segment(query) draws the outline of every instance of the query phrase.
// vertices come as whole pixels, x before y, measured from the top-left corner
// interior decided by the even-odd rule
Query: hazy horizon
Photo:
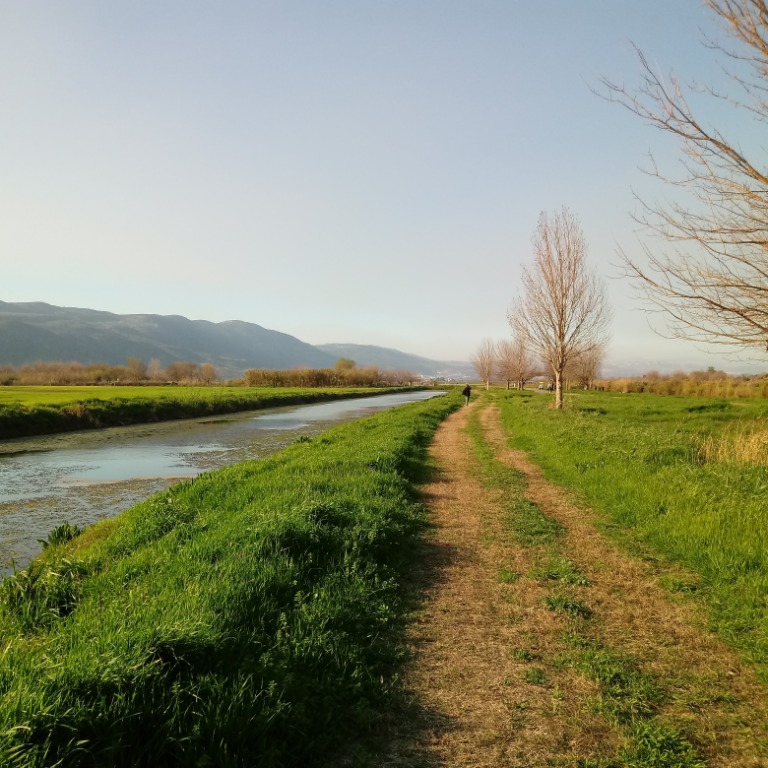
[[[362,3],[351,0],[258,2],[106,4],[88,0],[69,5],[43,0],[0,5],[0,96],[5,107],[0,142],[2,222],[0,236],[5,302],[35,301],[128,314],[176,314],[214,322],[242,320],[293,335],[305,342],[373,344],[436,360],[467,360],[483,339],[508,336],[506,312],[516,295],[520,268],[532,258],[531,240],[540,211],[568,206],[581,220],[592,264],[605,279],[615,316],[606,364],[671,370],[713,367],[734,371],[768,369],[768,358],[745,362],[653,334],[633,290],[619,277],[617,249],[640,254],[632,220],[636,191],[656,199],[662,194],[641,171],[649,151],[675,164],[678,148],[625,111],[593,94],[603,76],[635,87],[641,72],[632,44],[638,44],[656,69],[705,84],[721,77],[716,56],[701,44],[701,31],[719,38],[714,22],[699,0],[631,2],[544,0],[532,4],[493,0],[447,4],[435,0]]]

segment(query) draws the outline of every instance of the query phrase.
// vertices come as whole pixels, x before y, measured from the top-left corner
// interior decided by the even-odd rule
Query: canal
[[[40,542],[55,527],[66,521],[82,528],[121,511],[180,480],[241,461],[265,457],[293,443],[302,436],[314,436],[338,424],[401,405],[443,394],[435,391],[416,391],[251,412],[223,416],[0,441],[0,577],[28,564],[41,550]]]

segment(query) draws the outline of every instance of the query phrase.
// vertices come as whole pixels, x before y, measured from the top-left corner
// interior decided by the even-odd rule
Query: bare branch
[[[699,111],[694,111],[686,94],[694,90],[672,76],[665,80],[652,70],[642,52],[636,48],[642,70],[642,82],[635,93],[604,78],[605,97],[620,104],[645,121],[678,141],[682,154],[682,176],[670,177],[654,163],[649,174],[688,195],[688,201],[654,205],[641,200],[642,214],[635,219],[651,233],[661,236],[670,246],[664,250],[645,245],[646,266],[621,253],[628,274],[636,280],[650,306],[662,310],[669,319],[673,335],[694,340],[720,343],[739,348],[765,345],[768,338],[768,171],[763,150],[751,154],[723,131],[710,127]],[[716,102],[762,123],[768,122],[768,3],[764,0],[703,0],[729,35],[735,47],[727,50],[716,42],[707,46],[726,55],[737,70],[725,70],[738,96],[707,88],[703,94]]]

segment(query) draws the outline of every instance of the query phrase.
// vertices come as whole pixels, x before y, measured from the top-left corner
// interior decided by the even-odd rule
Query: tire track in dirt
[[[423,556],[413,581],[423,589],[421,606],[409,623],[408,640],[413,655],[403,675],[404,688],[411,700],[406,722],[391,729],[388,747],[375,764],[389,768],[460,768],[575,766],[580,759],[615,757],[625,735],[594,703],[599,700],[598,686],[559,661],[569,649],[562,638],[569,621],[544,605],[551,587],[528,575],[536,563],[536,552],[515,543],[503,525],[504,493],[485,487],[465,426],[477,407],[486,440],[495,449],[497,459],[525,474],[528,484],[526,496],[567,529],[560,542],[568,557],[589,576],[591,584],[580,593],[596,616],[590,625],[605,644],[632,655],[670,692],[662,715],[689,727],[708,766],[767,767],[768,723],[765,712],[766,690],[743,663],[713,635],[700,629],[704,619],[691,604],[680,604],[659,586],[654,566],[626,555],[595,529],[591,513],[573,504],[564,490],[548,483],[523,453],[509,449],[495,408],[474,404],[450,416],[438,430],[429,452],[436,472],[422,490],[432,523]],[[500,577],[500,570],[521,575],[510,583]]]
[[[503,583],[499,576],[500,565],[511,572],[524,573],[529,566],[524,549],[510,545],[501,524],[502,511],[500,493],[488,490],[479,479],[480,468],[471,458],[472,448],[464,429],[473,405],[452,415],[436,433],[430,456],[438,468],[436,475],[422,490],[433,524],[417,581],[428,585],[422,607],[411,623],[409,639],[414,656],[405,674],[405,687],[418,703],[418,713],[407,731],[393,742],[390,754],[379,763],[388,766],[467,766],[482,768],[572,765],[575,759],[592,755],[596,746],[612,753],[617,736],[602,718],[584,710],[582,702],[596,693],[594,685],[566,669],[548,669],[546,684],[525,682],[533,660],[550,658],[558,651],[562,622],[544,606],[545,590],[532,580]],[[525,659],[516,657],[523,650]]]
[[[563,546],[569,558],[587,574],[592,584],[587,592],[589,605],[598,619],[601,638],[606,644],[636,656],[647,670],[672,693],[665,713],[679,723],[686,724],[696,736],[697,746],[710,766],[768,766],[768,719],[765,712],[768,692],[737,654],[704,628],[706,621],[700,606],[676,600],[659,584],[659,567],[627,555],[595,528],[595,514],[574,504],[565,490],[545,480],[541,472],[523,452],[510,449],[500,423],[498,409],[493,405],[482,412],[481,421],[487,441],[495,448],[498,459],[524,474],[527,481],[526,497],[567,529]]]

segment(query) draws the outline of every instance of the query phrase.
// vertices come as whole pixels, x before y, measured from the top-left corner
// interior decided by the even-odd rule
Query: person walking
[[[465,396],[466,400],[466,405],[468,406],[470,402],[471,392],[471,388],[469,384],[467,384],[464,388],[462,392],[463,396]]]

